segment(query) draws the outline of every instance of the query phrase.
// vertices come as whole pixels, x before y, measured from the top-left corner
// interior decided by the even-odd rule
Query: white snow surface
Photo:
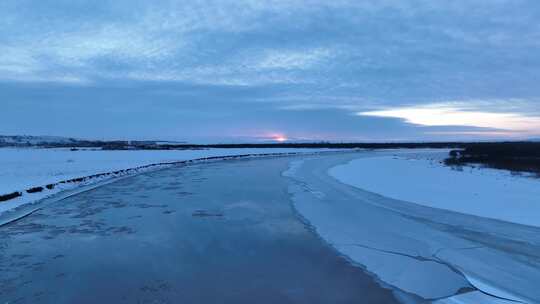
[[[71,189],[77,185],[60,184],[55,189],[31,194],[25,193],[24,190],[38,186],[43,186],[61,181],[97,174],[127,169],[152,164],[182,161],[208,157],[251,154],[311,152],[332,151],[332,149],[301,149],[279,148],[247,148],[225,149],[175,150],[125,150],[115,151],[88,149],[82,149],[75,151],[63,148],[52,149],[36,148],[0,148],[0,195],[11,193],[17,191],[23,192],[23,196],[0,203],[0,213],[18,206],[35,201],[64,190]],[[90,183],[101,181],[110,177],[94,178]]]
[[[439,162],[442,154],[430,152],[421,153],[404,150],[399,152],[375,151],[307,157],[303,161],[291,160],[289,169],[282,174],[291,180],[289,190],[295,209],[320,237],[342,254],[374,276],[381,284],[406,293],[405,298],[407,303],[418,303],[415,299],[406,296],[412,294],[437,304],[522,303],[540,303],[540,292],[537,286],[540,281],[540,227],[520,224],[471,215],[439,208],[435,208],[399,199],[393,199],[346,184],[328,175],[332,168],[360,160],[368,161],[392,159],[398,154],[400,161],[427,167],[419,170],[429,170]],[[415,184],[416,175],[410,172],[404,177],[387,169],[385,178],[378,177],[373,179],[389,189],[398,183]],[[347,172],[349,176],[368,175],[378,170],[386,170],[384,163],[378,162],[366,172]],[[507,178],[517,178],[521,181],[531,181],[522,177],[515,177],[496,171]],[[429,161],[409,160],[402,157],[410,158],[433,159],[433,164]],[[427,183],[431,182],[419,176],[420,181]],[[434,199],[438,194],[434,191],[430,191]],[[368,170],[363,166],[353,170]],[[465,175],[475,173],[458,172]],[[488,187],[481,191],[490,191]],[[491,205],[484,205],[488,210]]]
[[[328,170],[331,176],[346,184],[391,198],[415,203],[431,207],[449,210],[457,212],[533,226],[540,226],[540,179],[524,176],[512,175],[509,171],[484,168],[465,167],[461,170],[453,169],[440,163],[440,159],[414,158],[408,158],[402,155],[380,156],[356,159],[346,164],[337,166]]]

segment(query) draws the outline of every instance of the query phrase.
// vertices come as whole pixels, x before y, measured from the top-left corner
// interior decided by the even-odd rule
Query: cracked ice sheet
[[[503,251],[490,248],[479,248],[475,249],[467,250],[446,249],[437,254],[439,258],[455,265],[459,265],[459,267],[472,285],[486,293],[507,299],[511,299],[528,303],[538,303],[538,290],[537,286],[540,282],[540,266],[537,255],[528,260],[526,251],[522,252],[509,253],[507,248]]]
[[[434,304],[468,304],[472,303],[477,304],[509,304],[517,302],[501,299],[495,298],[478,291],[475,291],[466,293],[435,301]]]
[[[352,159],[373,156],[373,152],[356,154],[311,158],[302,163],[296,162],[293,170],[283,174],[293,179],[290,189],[295,208],[315,229],[320,236],[342,253],[380,279],[383,283],[427,299],[447,298],[471,288],[470,279],[480,288],[502,297],[506,297],[535,304],[540,298],[535,282],[540,282],[540,244],[538,228],[518,225],[475,217],[386,198],[342,184],[327,175],[327,169],[341,163],[346,163]]]
[[[391,254],[371,249],[356,246],[346,245],[335,245],[336,249],[347,256],[351,257],[362,262],[368,271],[377,275],[379,279],[392,286],[395,286],[409,293],[412,293],[428,299],[440,298],[458,293],[462,289],[466,289],[471,287],[465,278],[460,274],[456,272],[446,265],[433,261],[416,259],[397,254]]]

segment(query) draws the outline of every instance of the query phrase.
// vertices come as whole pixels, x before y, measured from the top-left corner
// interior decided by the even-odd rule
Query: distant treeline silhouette
[[[406,143],[408,142],[396,143],[340,143],[318,142],[313,142],[311,143],[254,143],[232,144],[190,144],[168,145],[162,145],[155,147],[145,147],[148,148],[171,149],[189,149],[212,148],[320,148],[343,149],[351,149],[355,148],[364,149],[383,149],[406,148],[457,148],[464,147],[463,143],[455,142],[425,142],[421,143],[417,142]]]
[[[485,166],[493,168],[510,170],[514,172],[529,172],[534,173],[540,176],[540,142],[500,142],[496,143],[471,143],[464,145],[464,148],[460,150],[451,150],[449,157],[445,161],[446,165],[459,166],[469,164],[481,164]]]
[[[23,147],[36,146],[46,148],[70,148],[75,151],[81,148],[92,148],[104,150],[173,150],[219,148],[319,148],[342,149],[391,149],[406,148],[410,149],[425,148],[443,148],[452,149],[449,156],[445,161],[446,165],[457,166],[475,163],[495,168],[511,170],[517,172],[534,172],[540,175],[540,142],[414,142],[394,142],[388,143],[344,142],[340,143],[330,142],[298,142],[276,143],[249,143],[227,144],[190,144],[181,142],[175,143],[170,143],[158,141],[131,141],[125,140],[109,141],[68,139],[60,142],[23,142],[11,143],[0,140],[0,146],[14,146]]]

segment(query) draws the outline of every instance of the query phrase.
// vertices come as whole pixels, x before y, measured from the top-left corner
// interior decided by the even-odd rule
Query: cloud
[[[316,48],[314,49],[304,49],[293,51],[279,49],[266,51],[262,58],[257,58],[253,63],[253,68],[258,69],[287,69],[285,70],[304,69],[310,68],[315,65],[320,64],[325,60],[331,57],[332,53],[329,49],[323,48]]]
[[[192,98],[204,104],[199,119],[213,119],[216,110],[233,117],[237,112],[270,113],[291,116],[306,116],[323,121],[323,113],[339,121],[348,120],[348,129],[338,130],[355,138],[370,138],[369,134],[358,135],[355,119],[375,123],[380,129],[384,124],[403,128],[408,132],[452,132],[422,126],[438,127],[442,122],[462,125],[504,129],[512,134],[536,132],[540,108],[540,51],[539,2],[532,0],[477,0],[433,1],[429,0],[303,1],[298,0],[242,1],[160,1],[122,0],[107,2],[58,0],[53,3],[27,0],[6,0],[0,2],[0,84],[7,83],[15,88],[36,90],[36,95],[53,82],[61,86],[79,85],[79,94],[41,98],[33,102],[53,103],[78,99],[93,103],[83,96],[105,99],[121,108],[127,106],[135,96],[145,96],[150,100],[157,98],[152,86],[175,93],[178,109],[187,111],[184,101]],[[97,93],[116,87],[131,87],[135,95],[124,92],[111,100]],[[10,95],[4,92],[2,96],[17,104],[24,93],[10,91]],[[454,127],[454,131],[473,136],[480,130],[464,130]],[[316,123],[303,119],[301,124],[316,129]],[[402,138],[407,136],[397,131],[391,138]],[[207,92],[229,88],[211,96]],[[183,95],[187,87],[191,95]]]
[[[379,92],[402,81],[406,85],[418,86],[423,81],[426,89],[438,90],[438,83],[453,81],[458,86],[466,82],[475,84],[475,78],[489,86],[494,80],[485,81],[486,73],[478,70],[490,65],[493,69],[504,65],[505,71],[511,71],[524,62],[530,65],[540,65],[540,59],[530,51],[519,51],[524,47],[531,47],[540,31],[529,23],[536,17],[532,12],[518,10],[525,5],[511,5],[506,1],[459,1],[445,4],[426,1],[312,1],[309,6],[303,1],[250,1],[228,2],[202,1],[163,1],[159,2],[125,1],[96,5],[86,1],[59,2],[53,6],[29,2],[7,1],[0,15],[4,21],[0,30],[0,39],[17,61],[0,58],[0,78],[11,78],[15,74],[35,79],[38,74],[67,74],[87,79],[129,78],[133,75],[157,74],[156,79],[175,79],[199,82],[205,70],[216,69],[214,83],[242,82],[257,85],[264,82],[305,82],[336,85],[345,81],[371,87],[371,91]],[[256,77],[262,70],[273,70],[273,77]]]
[[[470,110],[472,105],[468,102],[467,107],[460,107],[456,105],[459,103],[440,103],[417,106],[403,107],[395,107],[390,109],[371,111],[358,112],[357,115],[362,116],[388,117],[404,119],[408,123],[425,126],[463,126],[498,129],[502,130],[492,134],[495,134],[534,135],[540,134],[540,116],[530,116],[523,113],[515,112],[506,112],[502,113],[487,109],[483,110]],[[478,132],[468,132],[468,134],[478,134]]]

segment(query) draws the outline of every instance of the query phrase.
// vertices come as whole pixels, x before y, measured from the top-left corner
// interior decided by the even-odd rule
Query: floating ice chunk
[[[375,274],[381,281],[407,292],[412,293],[426,299],[434,299],[451,296],[463,289],[472,287],[469,283],[462,275],[446,265],[439,262],[425,259],[412,257],[396,253],[390,253],[378,250],[365,248],[360,246],[340,246],[339,244],[336,248],[351,259],[360,263],[370,272]]]

